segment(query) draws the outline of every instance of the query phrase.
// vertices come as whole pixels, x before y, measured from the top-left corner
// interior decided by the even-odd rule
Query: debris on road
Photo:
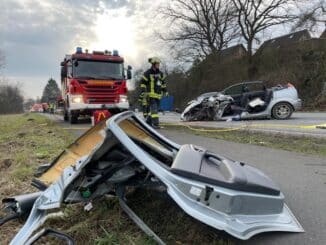
[[[270,231],[279,231],[302,232],[301,226],[284,202],[284,196],[275,183],[259,170],[241,162],[233,161],[199,147],[191,145],[178,145],[158,133],[131,112],[127,112],[116,115],[107,121],[101,122],[89,130],[72,144],[49,165],[41,168],[32,184],[42,191],[37,198],[25,224],[12,241],[11,244],[30,242],[32,234],[37,231],[52,211],[56,211],[63,203],[67,204],[79,202],[90,203],[97,198],[107,194],[118,196],[122,207],[141,229],[159,243],[163,243],[155,234],[127,205],[125,197],[131,187],[138,189],[147,188],[158,189],[165,189],[169,196],[189,215],[202,222],[219,230],[223,230],[240,239],[248,239],[258,233]]]

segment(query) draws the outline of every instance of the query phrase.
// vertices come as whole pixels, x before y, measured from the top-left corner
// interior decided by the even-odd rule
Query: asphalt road
[[[290,119],[286,120],[275,120],[271,119],[259,120],[235,121],[228,122],[222,121],[211,121],[189,122],[180,122],[180,114],[174,113],[165,113],[165,115],[160,115],[161,122],[165,123],[182,124],[192,126],[198,126],[214,128],[239,128],[254,131],[264,132],[271,133],[277,133],[293,135],[315,137],[326,137],[326,113],[324,112],[309,113],[301,112],[295,112]],[[317,125],[325,127],[324,129],[315,128]]]
[[[315,244],[321,245],[326,243],[326,158],[323,158],[264,147],[236,143],[193,135],[182,132],[175,131],[161,130],[161,132],[169,138],[180,144],[190,143],[199,145],[232,159],[248,163],[262,170],[280,185],[282,192],[284,193],[286,202],[305,230],[305,233],[287,233],[277,232],[260,234],[247,241],[234,240],[236,244],[296,244]],[[89,122],[72,126],[64,122],[59,116],[52,115],[48,116],[65,128],[78,136],[90,127]],[[310,116],[305,120],[312,120]]]

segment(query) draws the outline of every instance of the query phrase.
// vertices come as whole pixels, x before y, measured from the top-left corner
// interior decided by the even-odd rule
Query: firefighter
[[[159,58],[153,57],[148,60],[151,64],[151,68],[145,72],[141,80],[140,85],[142,93],[140,97],[147,98],[148,106],[148,110],[145,110],[145,116],[147,111],[148,113],[146,118],[146,122],[150,125],[155,128],[159,128],[159,117],[158,112],[160,100],[163,95],[167,95],[165,77],[159,68],[161,62]]]
[[[49,108],[49,113],[52,114],[54,113],[54,104],[53,103],[49,103],[49,107],[48,110]]]

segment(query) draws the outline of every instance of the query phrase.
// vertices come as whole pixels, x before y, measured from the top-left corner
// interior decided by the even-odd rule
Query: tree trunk
[[[247,48],[248,67],[247,74],[249,80],[250,80],[254,79],[256,74],[257,74],[257,68],[254,63],[253,61],[253,57],[252,48],[253,39],[249,39],[248,41]]]

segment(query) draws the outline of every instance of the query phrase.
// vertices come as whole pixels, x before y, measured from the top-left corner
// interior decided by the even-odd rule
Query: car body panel
[[[284,196],[273,181],[260,171],[246,164],[234,161],[212,153],[199,147],[190,145],[181,146],[164,137],[144,122],[135,113],[127,111],[116,115],[106,121],[95,126],[88,131],[75,142],[44,170],[36,181],[42,182],[47,187],[35,201],[33,208],[28,219],[23,227],[11,242],[11,244],[28,244],[31,236],[46,220],[51,210],[59,208],[65,202],[83,201],[87,202],[110,191],[118,192],[116,188],[111,189],[100,184],[90,197],[82,197],[80,193],[74,189],[78,186],[82,186],[85,180],[92,182],[92,177],[84,176],[86,170],[97,166],[105,155],[110,157],[114,149],[124,150],[133,160],[124,166],[115,173],[126,174],[128,168],[137,166],[138,171],[148,171],[165,187],[168,194],[180,207],[187,214],[202,222],[219,230],[223,230],[240,239],[248,239],[254,235],[262,232],[277,231],[302,232],[304,230],[284,202]],[[202,160],[198,162],[191,155],[202,156],[208,166],[213,167],[214,172],[229,179],[222,181],[223,185],[203,181],[197,178],[186,177],[175,172],[180,161],[188,162],[187,166],[201,164]],[[250,191],[241,189],[251,183],[257,183],[253,186],[276,190],[276,193],[259,192],[255,187]],[[112,174],[104,181],[115,186],[117,177]],[[119,186],[128,184],[127,178],[119,182]],[[211,158],[218,159],[218,164],[213,166]],[[185,149],[192,154],[180,155]],[[66,156],[70,157],[69,162],[63,161]]]

